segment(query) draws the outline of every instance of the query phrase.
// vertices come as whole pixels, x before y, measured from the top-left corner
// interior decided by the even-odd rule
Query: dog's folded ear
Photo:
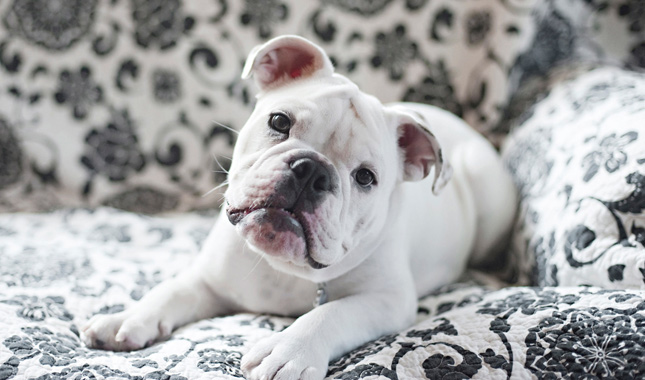
[[[418,181],[428,176],[432,167],[434,166],[434,180],[432,190],[435,195],[439,193],[452,176],[452,169],[450,165],[444,158],[441,147],[437,139],[421,121],[409,115],[401,114],[398,119],[398,144],[400,149],[403,162],[403,180],[408,181]]]
[[[320,47],[301,37],[292,35],[288,35],[275,38],[253,49],[246,60],[242,75],[243,79],[253,76],[259,88],[264,91],[279,87],[294,80],[315,76],[331,76],[334,70],[331,62],[327,55]]]

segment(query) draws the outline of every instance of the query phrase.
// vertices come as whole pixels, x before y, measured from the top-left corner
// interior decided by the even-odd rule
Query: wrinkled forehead
[[[311,92],[310,99],[318,106],[322,106],[322,111],[326,112],[327,122],[338,124],[338,129],[329,132],[347,139],[347,143],[357,143],[362,145],[366,142],[382,138],[388,125],[381,102],[373,96],[363,93],[355,84],[344,77],[340,76],[339,83]]]
[[[294,82],[289,84],[265,93],[261,93],[258,97],[266,106],[271,107],[284,105],[285,102],[292,106],[303,108],[315,108],[319,110],[325,107],[327,103],[353,98],[360,92],[357,86],[346,78],[339,75],[335,75],[327,78],[315,78]]]
[[[346,99],[345,108],[341,119],[338,124],[338,128],[333,131],[328,139],[335,142],[332,145],[337,149],[337,155],[342,156],[351,152],[354,159],[365,162],[385,159],[391,149],[388,143],[395,137],[388,125],[382,104],[375,98],[358,91]]]
[[[316,79],[293,84],[271,92],[267,99],[262,99],[269,108],[292,107],[304,117],[315,116],[322,119],[328,123],[337,123],[341,119],[346,119],[348,115],[355,117],[364,128],[371,129],[384,127],[387,123],[382,105],[378,99],[361,91],[358,86],[343,76],[336,74],[330,78]]]
[[[378,99],[360,91],[357,85],[340,75],[335,75],[330,78],[307,80],[277,89],[263,96],[264,107],[270,110],[284,110],[293,112],[300,126],[294,137],[303,139],[315,149],[331,158],[354,166],[357,162],[380,160],[385,159],[391,149],[388,143],[394,136],[395,132],[388,127],[388,121],[382,105]]]

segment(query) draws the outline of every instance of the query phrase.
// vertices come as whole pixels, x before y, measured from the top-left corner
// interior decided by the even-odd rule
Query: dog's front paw
[[[318,380],[323,379],[327,372],[329,356],[323,352],[320,345],[316,345],[310,340],[295,337],[287,330],[276,334],[259,342],[242,358],[241,367],[247,380]]]
[[[81,330],[83,342],[89,347],[108,350],[119,351],[128,351],[140,349],[150,344],[156,340],[167,336],[171,333],[172,327],[160,321],[156,317],[139,313],[125,311],[120,313],[105,315],[96,315],[90,319],[87,323]]]

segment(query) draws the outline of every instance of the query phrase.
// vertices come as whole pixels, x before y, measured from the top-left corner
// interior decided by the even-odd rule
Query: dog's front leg
[[[126,351],[139,349],[157,340],[167,337],[174,329],[187,323],[218,314],[224,311],[225,303],[216,296],[207,284],[196,271],[191,268],[175,277],[162,283],[154,288],[139,301],[131,307],[119,313],[94,316],[82,329],[84,342],[90,347],[118,351]]]
[[[414,320],[417,300],[412,286],[404,286],[381,291],[377,290],[349,295],[320,306],[297,319],[289,328],[257,343],[242,359],[242,369],[248,380],[271,379],[293,380],[298,379],[306,380],[323,379],[327,372],[329,360],[341,355],[366,342],[385,334],[394,332],[409,326]]]
[[[139,301],[124,311],[114,314],[94,316],[82,329],[83,339],[88,347],[119,351],[127,351],[141,348],[155,341],[166,337],[176,328],[197,320],[227,313],[232,309],[231,303],[219,294],[216,285],[208,281],[210,272],[220,253],[227,249],[237,251],[240,247],[240,240],[231,238],[231,225],[223,218],[219,218],[205,242],[201,253],[193,264],[175,277],[163,282],[151,290]]]

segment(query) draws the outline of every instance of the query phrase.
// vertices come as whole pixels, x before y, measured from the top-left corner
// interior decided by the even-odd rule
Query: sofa
[[[218,214],[235,139],[254,103],[254,85],[239,79],[243,61],[253,46],[280,34],[300,34],[325,47],[339,71],[385,102],[403,100],[433,104],[459,115],[498,147],[519,192],[518,214],[506,250],[463,273],[461,282],[443,286],[420,299],[415,325],[365,344],[331,361],[327,379],[465,379],[645,378],[645,3],[638,0],[478,0],[324,0],[308,2],[293,0],[59,0],[8,0],[0,3],[0,379],[241,379],[240,358],[254,343],[291,325],[292,317],[245,314],[203,320],[178,329],[168,339],[135,352],[112,352],[89,349],[81,341],[79,329],[93,314],[121,312],[158,283],[186,267],[198,252]]]

